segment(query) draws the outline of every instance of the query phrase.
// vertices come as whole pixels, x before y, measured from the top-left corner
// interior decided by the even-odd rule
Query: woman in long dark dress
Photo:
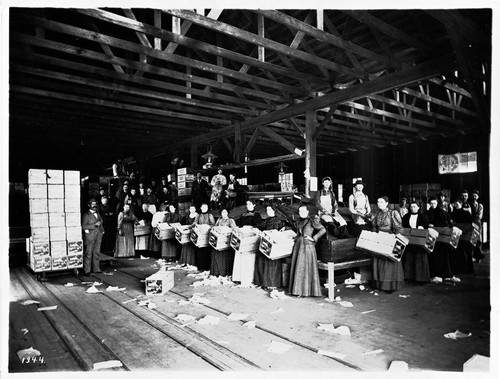
[[[196,266],[196,258],[195,251],[196,247],[191,241],[182,245],[181,250],[181,254],[179,262],[181,264],[186,264]],[[182,221],[182,225],[192,225],[195,221],[195,220],[198,215],[196,211],[196,206],[192,204],[189,208],[189,212]]]
[[[250,285],[253,281],[254,276],[256,253],[254,252],[235,252],[235,255],[233,269],[233,281],[240,282],[246,286]],[[247,211],[242,214],[237,222],[238,227],[249,226],[258,227],[262,222],[262,218],[259,212],[256,212],[254,203],[250,199],[246,203]]]
[[[268,258],[260,252],[256,254],[254,277],[254,284],[262,287],[273,288],[282,287],[282,264],[284,263],[284,259],[280,259],[272,260]],[[268,217],[262,223],[259,228],[262,230],[282,230],[285,226],[284,221],[277,218],[273,206],[267,206],[266,210]]]
[[[404,273],[402,263],[383,258],[373,257],[373,288],[383,290],[388,293],[402,289],[404,284]],[[384,232],[396,234],[402,232],[402,220],[399,212],[387,209],[389,200],[387,196],[378,198],[377,203],[379,210],[375,213],[373,221],[373,232]]]
[[[153,215],[148,211],[149,205],[148,203],[142,203],[141,208],[136,214],[137,218],[139,222],[143,221],[144,226],[150,226],[152,221]],[[149,249],[149,241],[150,233],[145,235],[135,236],[135,250],[138,251],[142,250],[147,252]]]
[[[211,248],[210,246],[199,248],[195,246],[195,253],[197,266],[198,270],[203,271],[210,270],[211,264]],[[193,226],[202,224],[206,224],[211,226],[215,225],[215,220],[214,216],[210,213],[208,213],[208,205],[205,203],[203,203],[200,208],[202,213],[197,216],[193,224]]]
[[[132,212],[129,204],[123,204],[123,211],[119,213],[117,226],[118,232],[116,239],[115,250],[115,257],[135,257],[134,234],[134,224],[138,222],[137,218]]]
[[[424,248],[420,246],[408,245],[402,258],[403,267],[405,280],[414,281],[421,284],[430,282],[430,275],[429,262],[428,258],[429,254]],[[429,225],[429,221],[426,215],[422,213],[419,213],[419,204],[415,201],[411,201],[409,206],[410,211],[402,217],[402,224],[403,228],[424,229],[428,229]]]
[[[211,257],[211,262],[210,275],[217,276],[227,276],[232,274],[233,265],[234,261],[234,250],[230,247],[222,250],[217,250],[214,248],[212,248]],[[236,229],[236,224],[234,220],[228,217],[228,211],[225,207],[221,211],[221,216],[214,225],[217,226],[226,226],[232,229]]]
[[[292,295],[305,296],[322,296],[317,262],[317,258],[315,244],[326,232],[325,227],[321,224],[318,215],[313,219],[309,219],[309,211],[305,205],[299,206],[299,214],[300,218],[295,224],[297,235],[293,248],[291,266],[289,291]]]
[[[170,261],[176,260],[179,248],[179,244],[175,238],[163,240],[161,242],[161,257]],[[175,206],[171,204],[168,211],[165,215],[163,221],[165,223],[180,223],[180,216],[176,211]]]

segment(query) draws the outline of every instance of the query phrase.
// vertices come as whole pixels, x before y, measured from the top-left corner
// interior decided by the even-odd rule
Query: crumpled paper
[[[117,286],[108,286],[106,289],[106,291],[124,291],[126,290],[125,286],[124,288],[120,288]]]
[[[366,280],[362,280],[361,276],[362,275],[358,273],[354,273],[354,278],[349,278],[345,279],[344,284],[352,285],[359,284],[363,284],[367,282]]]
[[[243,324],[242,326],[247,328],[252,329],[256,327],[256,321],[252,321],[254,320],[250,321],[249,321]]]
[[[35,300],[26,300],[21,303],[23,305],[40,304],[40,302]]]
[[[471,333],[465,333],[458,330],[454,331],[456,332],[451,332],[443,335],[445,336],[443,337],[451,339],[456,340],[460,338],[466,338],[471,336],[473,334]]]
[[[283,354],[293,347],[293,346],[275,341],[273,340],[270,345],[267,351],[272,353],[279,354]]]
[[[86,293],[101,293],[101,291],[100,291],[93,285],[91,286],[87,289]]]
[[[351,335],[349,327],[343,325],[336,328],[335,328],[333,324],[321,324],[321,322],[317,328],[324,331],[341,335],[349,336]]]
[[[276,299],[284,300],[287,299],[287,296],[286,296],[284,291],[273,290],[272,292],[271,290],[270,296],[271,298]]]
[[[206,315],[206,316],[198,320],[197,323],[203,325],[218,325],[220,320],[219,318],[214,316]]]

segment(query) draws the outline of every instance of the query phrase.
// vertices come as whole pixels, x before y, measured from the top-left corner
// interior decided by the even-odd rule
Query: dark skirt
[[[429,259],[430,271],[431,277],[435,277],[448,278],[452,276],[452,273],[450,264],[450,260],[449,256],[453,249],[452,247],[446,244],[439,242],[437,242],[432,253],[430,254]]]
[[[116,239],[116,223],[115,226],[111,227],[105,228],[105,232],[102,237],[101,247],[100,251],[103,252],[113,252],[115,247]]]
[[[116,234],[116,239],[115,250],[114,257],[134,257],[135,255],[134,227],[134,224],[129,222],[123,222],[122,225],[123,235]]]
[[[195,251],[196,263],[198,270],[203,271],[205,271],[210,270],[211,266],[211,249],[213,249],[210,246],[201,248],[195,247]]]
[[[182,245],[181,249],[181,253],[179,263],[182,264],[186,264],[194,266],[196,266],[195,246],[191,243],[187,243]]]
[[[234,257],[235,251],[231,248],[227,249],[221,250],[212,249],[211,256],[211,262],[210,275],[217,276],[225,276],[232,275],[233,266],[234,262]]]
[[[305,240],[303,236],[299,236],[296,240],[293,249],[290,275],[289,292],[294,295],[305,296],[322,296],[321,290],[315,245],[312,241]]]
[[[177,256],[179,248],[179,245],[177,241],[173,238],[169,239],[163,240],[161,242],[161,256],[162,258],[175,259]]]
[[[254,278],[253,283],[256,285],[264,287],[282,287],[282,263],[284,263],[284,259],[271,260],[261,253],[257,253],[255,264]]]
[[[473,272],[472,259],[473,245],[468,242],[464,241],[459,241],[457,248],[455,250],[451,251],[449,256],[450,262],[451,271],[453,275],[462,274]],[[470,265],[468,264],[470,260]]]
[[[426,250],[420,247],[416,246],[407,246],[402,258],[404,274],[404,279],[421,283],[425,283],[430,282],[430,273],[428,256],[429,254]]]
[[[154,232],[154,227],[149,238],[149,250],[155,252],[160,252],[161,250],[161,242],[156,236]]]
[[[374,289],[386,291],[396,291],[402,289],[404,284],[404,274],[403,267],[401,262],[396,262],[385,258],[381,258],[373,257],[373,282],[372,284]]]

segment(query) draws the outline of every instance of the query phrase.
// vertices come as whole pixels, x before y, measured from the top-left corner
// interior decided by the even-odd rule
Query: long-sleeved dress
[[[264,287],[282,287],[283,282],[282,277],[282,264],[284,263],[284,259],[280,259],[272,260],[268,258],[260,252],[256,254],[254,277],[254,284]],[[269,217],[263,221],[260,227],[261,230],[281,230],[286,224],[275,216],[273,217]]]
[[[179,262],[181,264],[186,264],[196,266],[195,246],[191,241],[182,245],[181,250],[181,254]],[[189,215],[185,216],[182,222],[183,225],[192,225],[196,219],[197,213],[196,212],[193,216]]]
[[[149,240],[150,234],[146,234],[148,235],[136,236],[135,237],[135,250],[149,250]],[[145,225],[151,225],[152,220],[153,216],[149,211],[143,212],[142,209],[135,215],[137,215],[137,219],[140,221],[144,221]]]
[[[402,289],[404,284],[404,273],[402,263],[393,261],[385,258],[381,258],[373,257],[373,288],[386,291],[394,291]],[[383,210],[378,210],[375,214],[373,222],[373,231],[377,232],[400,233],[402,228],[402,221],[399,212],[387,209]]]
[[[161,258],[173,259],[177,258],[179,250],[179,245],[175,237],[170,239],[162,240],[161,243]],[[175,213],[167,212],[165,215],[163,222],[170,223],[180,223],[180,218],[179,214]]]
[[[430,273],[432,277],[448,278],[452,276],[452,271],[450,261],[450,254],[453,254],[453,248],[445,243],[436,242],[433,252],[429,256]],[[430,225],[437,227],[450,227],[450,215],[438,206],[436,209],[431,208],[427,210],[426,214],[428,217]]]
[[[211,266],[211,248],[210,246],[199,248],[195,246],[196,265],[200,271],[210,270]],[[206,224],[211,226],[215,225],[215,220],[214,216],[210,213],[201,213],[195,218],[194,225]]]
[[[238,282],[245,286],[249,286],[253,282],[255,266],[256,252],[235,252],[232,280]],[[248,225],[256,227],[262,223],[262,218],[259,212],[252,211],[247,211],[241,215],[237,222],[238,227],[242,227]]]
[[[420,283],[425,283],[430,281],[429,254],[423,247],[411,245],[408,245],[403,255],[402,260],[405,280],[414,281]],[[429,221],[426,215],[421,213],[413,215],[411,213],[407,213],[402,219],[402,225],[404,228],[419,227],[426,229],[429,227]],[[415,223],[410,222],[412,216],[416,218]]]
[[[102,205],[101,203],[100,207],[99,212],[103,220],[103,224],[105,232],[103,235],[101,245],[101,252],[110,252],[114,249],[116,242],[116,226],[117,218],[115,214],[115,209],[109,205]]]
[[[233,265],[234,261],[234,251],[230,246],[228,249],[218,250],[212,248],[211,257],[211,263],[210,274],[216,276],[227,276],[232,274]],[[214,226],[226,226],[232,228],[233,230],[236,228],[236,224],[234,220],[230,218],[219,218]]]
[[[134,236],[134,225],[138,218],[131,212],[126,213],[120,212],[118,216],[118,220],[117,227],[120,232],[121,229],[122,235],[118,233],[116,237],[115,250],[115,257],[135,257]]]
[[[293,248],[290,275],[289,291],[292,295],[307,296],[322,296],[317,261],[317,257],[315,245],[319,238],[326,234],[326,230],[317,217],[313,219],[307,218],[302,218],[295,223],[297,235]],[[314,241],[309,240],[307,237],[311,237]]]

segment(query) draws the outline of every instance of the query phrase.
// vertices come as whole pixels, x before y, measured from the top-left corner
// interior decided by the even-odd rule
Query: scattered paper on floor
[[[347,301],[341,301],[337,303],[344,307],[353,307],[353,304],[351,302]]]
[[[122,300],[122,304],[126,304],[130,302],[132,302],[138,300],[138,298],[134,298],[129,300],[123,301]]]
[[[353,288],[356,286],[352,284],[349,285],[346,285],[345,288]]]
[[[40,302],[35,300],[26,300],[21,303],[23,305],[40,304]]]
[[[92,285],[95,286],[100,286],[104,283],[100,282],[93,282]]]
[[[403,298],[407,298],[411,296],[409,295],[401,295],[400,293],[399,297]]]
[[[187,322],[191,322],[197,319],[196,318],[196,317],[191,315],[183,314],[179,314],[174,318],[178,321],[183,323]]]
[[[375,310],[370,310],[362,312],[362,314],[366,314],[377,311]]]
[[[168,267],[168,270],[176,270],[193,271],[198,271],[198,270],[197,266],[194,266],[186,264],[179,264],[174,266]],[[193,274],[189,274],[187,275],[191,275]]]
[[[329,283],[327,281],[324,285],[325,288],[328,288],[329,287]],[[336,285],[337,284],[333,283],[333,287],[336,287]]]
[[[271,314],[275,314],[284,312],[284,309],[280,307],[277,308],[277,309],[270,312]],[[321,303],[320,305],[322,305]]]
[[[57,305],[52,305],[54,306],[40,307],[36,310],[41,311],[48,311],[55,310],[57,309]]]
[[[340,326],[336,328],[335,328],[333,324],[321,324],[321,322],[317,328],[324,331],[337,334],[342,335],[350,336],[351,335],[349,327],[345,326]]]
[[[287,352],[293,346],[275,341],[272,341],[267,351],[272,353],[279,354],[283,354]]]
[[[124,288],[120,288],[117,286],[108,286],[106,289],[106,291],[124,291],[126,290],[125,286]]]
[[[362,284],[367,282],[367,281],[362,279],[361,276],[362,275],[358,273],[354,273],[354,278],[349,278],[345,279],[344,283],[349,285]]]
[[[123,365],[120,361],[116,360],[110,360],[108,361],[98,362],[93,364],[94,371],[95,370],[110,368],[122,367]]]
[[[27,335],[25,334],[29,333],[29,330],[25,328],[23,328],[22,327],[21,332],[23,332],[23,335]]]
[[[103,274],[106,275],[111,276],[114,274],[111,272],[104,272]]]
[[[17,351],[17,354],[20,360],[23,361],[23,359],[37,357],[41,355],[40,351],[37,350],[32,347],[28,348]]]
[[[227,316],[227,319],[232,320],[242,321],[248,318],[250,316],[247,314],[232,313]]]
[[[453,339],[455,340],[461,338],[466,338],[471,336],[473,334],[471,333],[465,333],[458,330],[454,331],[456,332],[453,332],[445,334],[444,335],[445,338]]]
[[[375,350],[363,353],[362,355],[366,355],[377,354],[384,352],[383,351],[382,349],[378,349],[376,350]]]
[[[101,293],[101,291],[99,291],[93,284],[92,286],[88,288],[86,292],[89,293]]]
[[[252,321],[254,320],[250,321],[249,321],[243,324],[242,326],[247,328],[252,329],[256,327],[256,321]]]
[[[206,315],[206,316],[198,320],[197,323],[203,325],[218,325],[220,320],[219,319],[219,318],[214,316]]]
[[[75,283],[73,283],[69,282],[65,284],[65,287],[70,287],[75,286]]]
[[[405,372],[409,370],[409,368],[408,364],[404,361],[392,361],[388,369],[388,371],[397,372]]]
[[[490,368],[490,357],[487,357],[479,354],[475,354],[463,364],[463,372],[488,372]]]
[[[147,305],[147,306],[149,309],[153,309],[157,308],[157,307],[156,303],[152,302],[149,302]]]
[[[334,358],[340,359],[344,359],[346,356],[345,354],[339,353],[334,352],[325,350],[318,350],[318,354]]]
[[[270,297],[274,299],[278,299],[282,300],[287,299],[287,297],[284,291],[273,290],[270,294]]]
[[[365,286],[361,285],[359,285],[359,289],[361,290],[365,290]]]

